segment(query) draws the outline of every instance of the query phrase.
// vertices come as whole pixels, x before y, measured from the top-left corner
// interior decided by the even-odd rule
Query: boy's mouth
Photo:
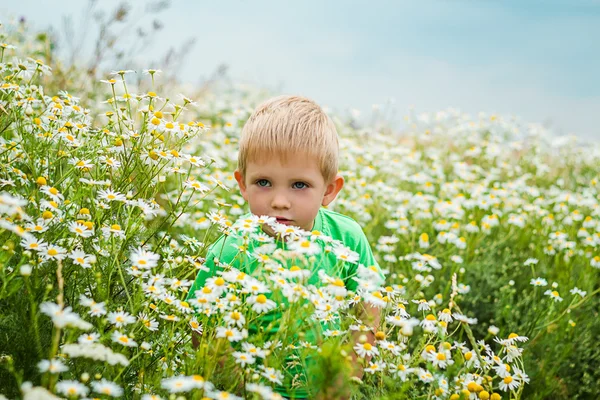
[[[281,217],[276,217],[276,222],[280,224],[291,225],[293,221],[289,219]]]

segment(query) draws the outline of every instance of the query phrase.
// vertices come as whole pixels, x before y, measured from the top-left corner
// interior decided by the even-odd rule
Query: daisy
[[[40,233],[44,232],[48,230],[48,226],[46,222],[43,218],[39,218],[35,223],[31,222],[25,225],[25,229],[30,232],[35,233]]]
[[[92,333],[88,334],[83,334],[78,337],[78,343],[82,344],[86,344],[93,343],[97,342],[100,336],[98,333]]]
[[[184,182],[184,186],[191,189],[199,191],[200,193],[204,193],[209,191],[210,189],[209,187],[196,180],[193,179],[189,179]]]
[[[98,193],[98,198],[109,202],[114,201],[119,201],[124,202],[126,199],[125,195],[122,194],[118,192],[116,192],[111,189],[106,189],[108,190],[100,190]]]
[[[537,277],[539,278],[531,279],[530,284],[534,286],[547,286],[547,284],[548,284],[546,279],[539,277]]]
[[[419,247],[424,249],[429,247],[430,246],[429,241],[429,237],[427,233],[422,233],[419,237]]]
[[[289,244],[290,250],[297,252],[301,254],[305,254],[309,256],[314,255],[321,253],[321,246],[314,242],[308,239],[301,240],[295,241]]]
[[[72,222],[69,224],[69,228],[70,232],[74,233],[78,236],[85,238],[91,237],[94,233],[93,229],[88,229],[87,226],[78,222]]]
[[[39,252],[43,252],[47,250],[47,244],[40,240],[30,235],[23,238],[20,243],[23,248],[27,250],[34,250]]]
[[[570,293],[574,295],[576,294],[582,296],[580,297],[585,297],[587,293],[586,291],[583,291],[576,287],[574,287],[574,288],[570,290]]]
[[[190,326],[193,331],[199,333],[197,334],[202,334],[203,330],[203,329],[202,325],[198,322],[196,318],[194,318],[190,320],[189,323]]]
[[[37,365],[40,372],[43,373],[48,372],[53,374],[57,374],[63,372],[68,371],[68,368],[61,360],[55,359],[51,360],[41,360]]]
[[[244,315],[238,311],[234,310],[224,315],[223,320],[229,325],[235,325],[239,328],[243,327],[246,321]]]
[[[387,351],[393,354],[394,355],[398,356],[402,350],[402,347],[386,340],[383,340],[378,342],[378,346],[382,349]]]
[[[78,397],[85,396],[89,393],[89,389],[83,384],[77,381],[71,380],[64,380],[57,383],[55,388],[57,392],[62,394],[69,398],[74,397]]]
[[[151,269],[157,266],[160,259],[160,255],[145,250],[141,248],[136,249],[138,250],[133,251],[130,255],[130,260],[133,266],[135,266],[141,269]]]
[[[252,305],[252,310],[258,313],[264,313],[272,310],[277,307],[277,304],[273,301],[269,299],[263,294],[253,295],[248,298],[247,302]]]
[[[100,163],[105,164],[109,167],[113,169],[116,169],[120,167],[121,166],[121,162],[111,157],[100,156],[99,159]]]
[[[129,324],[136,322],[136,318],[126,312],[122,311],[115,312],[110,312],[107,316],[108,321],[113,324],[118,328],[122,327]]]
[[[514,390],[514,389],[518,388],[521,382],[519,377],[515,375],[513,375],[507,374],[499,384],[499,388],[504,391]]]
[[[348,248],[344,246],[338,246],[333,249],[333,252],[337,259],[340,260],[354,264],[358,263],[359,258],[359,254],[355,252]]]
[[[155,319],[151,318],[145,314],[144,315],[143,313],[139,315],[139,319],[142,323],[146,329],[153,332],[158,330],[159,324]]]
[[[554,291],[548,290],[544,292],[544,294],[552,298],[554,301],[559,302],[563,301],[563,300],[562,296],[561,298],[558,291]]]
[[[68,161],[69,165],[70,164],[81,170],[88,170],[90,169],[95,165],[91,163],[91,160],[73,158]]]
[[[376,372],[380,372],[385,369],[386,364],[385,363],[380,361],[376,362],[370,361],[368,367],[367,365],[364,369],[365,372],[370,373],[372,374]]]
[[[144,394],[143,396],[142,394],[141,400],[161,400],[163,399],[159,396],[154,394]]]
[[[365,358],[366,357],[370,357],[374,355],[379,355],[379,352],[376,345],[373,345],[367,342],[363,344],[357,343],[354,347],[354,349],[356,353],[359,357]]]
[[[245,335],[243,334],[245,333],[247,334],[246,330],[239,331],[237,328],[235,328],[217,327],[216,332],[216,337],[219,338],[226,338],[231,342],[235,342],[239,341],[243,339]]]
[[[247,342],[243,342],[245,343],[242,343],[242,349],[246,352],[254,356],[254,357],[263,358],[263,359],[267,356],[266,351],[260,348],[259,348],[252,344]]]
[[[40,191],[52,198],[52,200],[59,203],[63,201],[64,197],[56,188],[45,185],[40,188]]]
[[[113,331],[112,335],[111,336],[112,341],[120,344],[127,347],[137,347],[137,343],[132,339],[128,337],[129,336],[118,331]]]
[[[243,398],[225,391],[219,391],[217,392],[213,392],[212,395],[214,399],[219,400],[243,400]]]
[[[123,395],[123,389],[119,386],[113,382],[107,380],[103,378],[102,380],[98,381],[93,381],[91,384],[93,391],[99,393],[109,396],[114,397],[119,397]]]
[[[86,269],[91,267],[92,260],[94,259],[94,256],[86,254],[83,250],[76,249],[71,252],[68,257],[73,260],[73,264],[79,265]]]
[[[409,374],[415,371],[414,370],[413,368],[408,368],[406,365],[402,364],[389,364],[389,371],[393,374],[397,376],[401,381],[405,382],[407,379]]]
[[[192,390],[195,386],[193,380],[186,376],[175,376],[161,380],[161,387],[165,389],[171,393],[175,393],[186,392]]]
[[[105,226],[101,228],[102,231],[105,238],[113,237],[120,238],[125,238],[125,233],[122,229],[120,225],[116,224],[114,224],[110,226]]]
[[[235,359],[236,364],[241,364],[242,367],[246,367],[248,365],[254,364],[255,360],[255,359],[252,355],[245,352],[239,352],[237,351],[232,353],[232,354]]]
[[[40,252],[43,257],[47,260],[53,259],[56,260],[62,260],[67,257],[66,250],[67,249],[62,248],[62,247],[49,244],[46,248],[41,251]]]

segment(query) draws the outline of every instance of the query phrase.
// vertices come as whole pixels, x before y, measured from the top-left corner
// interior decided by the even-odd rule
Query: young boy
[[[272,217],[281,224],[299,227],[307,231],[325,235],[339,241],[359,255],[359,259],[344,263],[343,270],[339,273],[340,260],[333,252],[317,255],[322,258],[314,264],[331,276],[339,276],[347,289],[356,292],[358,283],[353,279],[359,264],[380,270],[374,258],[368,241],[359,225],[349,217],[320,207],[329,205],[343,188],[344,180],[338,173],[338,139],[335,126],[332,121],[317,104],[307,98],[295,96],[280,96],[271,99],[258,106],[243,128],[239,146],[238,167],[234,174],[243,198],[248,202],[252,215]],[[188,295],[188,300],[195,298],[195,292],[203,287],[207,279],[217,274],[214,258],[218,259],[218,265],[231,264],[244,271],[243,267],[235,264],[238,248],[235,237],[224,235],[210,248],[206,258],[205,271],[200,271]],[[308,398],[310,389],[296,389],[280,387],[276,391],[289,398]],[[264,327],[271,326],[281,318],[281,313],[277,309],[263,317],[259,324]],[[366,307],[368,319],[377,326],[379,320],[378,309]],[[308,283],[319,285],[318,271],[314,271]],[[277,235],[268,224],[263,224],[263,230],[271,236]],[[361,377],[363,372],[356,370],[356,376]]]

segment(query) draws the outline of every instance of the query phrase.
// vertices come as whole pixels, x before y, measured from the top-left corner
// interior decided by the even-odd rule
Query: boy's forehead
[[[317,159],[308,155],[292,155],[284,157],[261,157],[254,160],[248,160],[246,167],[246,175],[249,176],[258,174],[263,175],[286,177],[293,177],[321,175],[320,165]]]

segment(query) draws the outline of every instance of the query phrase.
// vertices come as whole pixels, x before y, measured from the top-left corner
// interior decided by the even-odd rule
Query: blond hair
[[[330,182],[338,172],[338,154],[339,148],[337,132],[334,123],[321,108],[317,103],[305,97],[284,95],[272,98],[264,102],[257,107],[244,126],[242,132],[239,146],[238,163],[238,169],[243,177],[245,177],[247,162],[277,156],[283,163],[288,154],[304,153],[317,158],[321,172],[326,182]]]

